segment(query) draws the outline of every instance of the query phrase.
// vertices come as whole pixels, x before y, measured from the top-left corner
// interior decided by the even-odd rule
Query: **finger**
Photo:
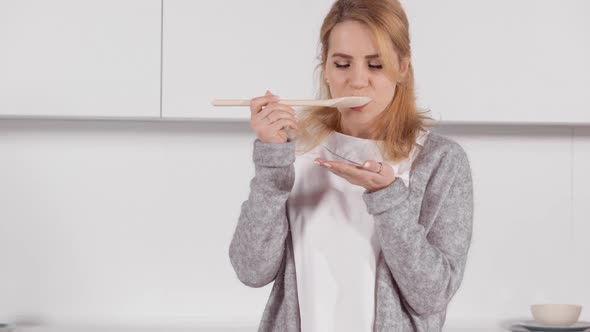
[[[363,164],[363,168],[367,168],[368,165],[368,170],[376,174],[377,175],[385,177],[390,177],[395,174],[394,168],[390,165],[384,162],[378,162],[370,160],[368,160]]]
[[[262,110],[257,113],[252,115],[252,119],[255,121],[259,121],[263,119],[268,117],[273,111],[273,106],[272,108],[273,103],[272,102],[268,104],[262,109]]]
[[[273,101],[277,102],[281,99],[277,96],[271,94],[268,90],[265,95],[260,97],[258,97],[251,99],[250,104],[250,109],[252,114],[256,114],[262,110],[264,106]]]
[[[290,119],[284,119],[284,118],[277,121],[276,121],[271,125],[273,130],[278,131],[286,127],[289,127],[296,130],[298,129],[296,122]]]
[[[383,170],[384,165],[376,161],[372,160],[367,160],[367,161],[363,163],[362,167],[367,170],[371,172],[378,173],[382,172]]]
[[[296,112],[295,111],[292,107],[279,103],[274,100],[271,101],[265,105],[263,109],[254,116],[261,114],[259,115],[267,114],[262,117],[264,117],[269,114],[267,113],[274,110],[281,110],[290,113],[294,116],[296,116]]]
[[[296,116],[296,113],[294,109],[288,105],[282,104],[279,102],[272,102],[273,108],[273,109],[277,110],[281,110],[293,114],[291,115]]]
[[[282,130],[281,130],[277,132],[277,134],[283,142],[284,141],[288,139],[288,133]]]
[[[261,121],[265,124],[271,124],[280,119],[285,118],[290,119],[294,121],[298,121],[293,113],[288,110],[282,109],[276,109],[277,104],[271,103],[260,112],[258,114],[254,115],[255,121]]]
[[[327,160],[319,158],[317,158],[313,161],[317,163],[316,164],[327,167],[328,168],[332,168],[332,164],[336,164],[338,162],[334,160]]]
[[[359,166],[349,163],[331,160],[329,161],[323,161],[322,164],[332,170],[341,174],[345,174],[348,176],[361,176],[364,170],[359,169]]]
[[[294,123],[298,123],[296,117],[289,112],[285,111],[278,111],[274,110],[268,117],[270,119],[266,121],[271,124],[272,124],[277,121],[283,119],[288,119],[294,122]]]

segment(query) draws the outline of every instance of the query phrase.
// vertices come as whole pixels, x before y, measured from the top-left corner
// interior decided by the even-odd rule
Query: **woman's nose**
[[[352,71],[350,81],[351,87],[355,89],[359,89],[364,88],[368,86],[369,76],[365,69],[363,68],[357,68]]]

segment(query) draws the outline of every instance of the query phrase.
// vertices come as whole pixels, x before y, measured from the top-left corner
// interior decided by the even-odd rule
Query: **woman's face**
[[[357,131],[363,131],[360,127],[369,125],[373,119],[387,107],[394,97],[397,82],[390,79],[383,68],[373,33],[365,24],[355,21],[344,21],[334,26],[329,37],[329,47],[324,69],[324,76],[327,81],[332,98],[348,96],[366,96],[372,98],[371,102],[364,107],[354,108],[339,108],[342,114],[343,126],[347,125],[351,130],[353,126],[359,127]],[[400,73],[397,56],[394,62],[395,72]]]

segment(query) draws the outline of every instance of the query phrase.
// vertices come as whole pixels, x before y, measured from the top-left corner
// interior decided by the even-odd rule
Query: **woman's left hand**
[[[352,184],[362,186],[370,192],[378,191],[392,184],[396,180],[393,168],[390,165],[371,160],[364,162],[362,166],[354,165],[354,164],[331,160],[323,160],[317,157],[314,162],[318,165],[343,178]]]

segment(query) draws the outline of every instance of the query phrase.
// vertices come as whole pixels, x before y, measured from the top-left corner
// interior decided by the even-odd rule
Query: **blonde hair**
[[[329,46],[330,33],[336,24],[346,21],[351,20],[366,24],[374,33],[383,67],[386,73],[394,82],[400,79],[393,66],[397,53],[398,61],[411,56],[408,19],[401,5],[398,0],[338,0],[333,5],[324,20],[320,31],[321,61],[317,68],[325,68]],[[375,118],[371,126],[371,132],[375,133],[374,140],[382,141],[380,148],[385,158],[389,160],[396,161],[407,158],[420,131],[431,125],[426,122],[432,119],[416,110],[414,84],[414,75],[412,66],[410,61],[406,76],[398,83],[394,97],[388,107]],[[308,152],[317,146],[327,135],[340,129],[341,114],[332,108],[322,107],[301,110],[301,118],[298,123],[298,153]],[[320,75],[320,98],[331,98],[330,92],[323,76],[323,69]]]

